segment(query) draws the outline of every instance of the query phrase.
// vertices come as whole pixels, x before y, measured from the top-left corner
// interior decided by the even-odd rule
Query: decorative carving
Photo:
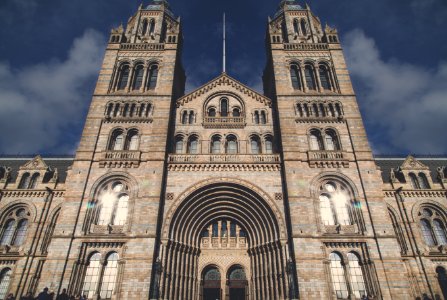
[[[48,166],[41,157],[40,154],[33,159],[22,166],[21,165],[20,170],[47,170],[48,168]]]
[[[174,193],[167,193],[166,196],[166,200],[170,201],[174,200]]]
[[[130,151],[123,150],[119,151],[109,151],[103,152],[99,164],[101,168],[108,167],[113,167],[117,168],[122,167],[130,168],[132,167],[136,168],[139,166],[141,158],[141,151]]]
[[[315,151],[311,150],[313,151],[308,151],[308,158],[310,167],[314,168],[315,167],[322,168],[327,167],[331,167],[338,168],[342,167],[346,168],[349,167],[349,161],[346,155],[343,151]]]
[[[275,193],[275,200],[278,201],[282,201],[283,199],[283,194],[281,193]]]

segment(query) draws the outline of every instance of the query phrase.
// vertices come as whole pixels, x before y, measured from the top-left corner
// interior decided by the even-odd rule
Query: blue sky
[[[124,23],[134,13],[141,2],[132,0],[77,0],[73,1],[41,0],[1,0],[0,5],[0,122],[2,133],[0,140],[0,153],[16,154],[35,153],[73,153],[78,143],[110,29]],[[446,153],[447,141],[441,133],[447,126],[447,30],[447,0],[441,0],[315,0],[307,2],[323,22],[338,28],[371,144],[375,153],[416,153],[433,154]],[[191,90],[221,73],[221,14],[226,11],[228,24],[228,74],[262,92],[261,77],[265,62],[264,41],[267,17],[276,11],[279,0],[237,0],[217,1],[195,0],[184,1],[170,0],[173,12],[182,18],[185,41],[183,59],[188,78],[187,89]]]

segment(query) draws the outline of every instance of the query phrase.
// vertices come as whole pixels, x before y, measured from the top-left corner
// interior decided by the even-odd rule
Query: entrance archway
[[[229,300],[247,300],[248,284],[246,274],[242,266],[236,265],[230,268],[227,275],[227,281]]]
[[[235,299],[242,297],[241,290],[245,290],[245,299],[287,299],[289,281],[287,277],[287,262],[289,258],[285,226],[279,210],[271,199],[257,187],[239,180],[222,178],[217,181],[194,185],[193,189],[178,198],[171,206],[165,217],[165,222],[162,232],[161,261],[162,271],[160,283],[161,299],[201,299],[202,293],[203,273],[201,272],[203,264],[233,259],[233,264],[237,265],[244,260],[245,288],[237,281],[230,283],[230,292],[226,288],[226,282],[221,282],[221,294],[219,299],[228,300],[231,296]],[[242,273],[237,268],[233,274],[234,278]],[[234,236],[234,231],[239,233]],[[217,235],[215,229],[217,224]],[[226,258],[222,259],[223,254]]]
[[[217,267],[213,266],[209,266],[203,271],[202,280],[202,300],[221,300],[221,276],[219,271]]]

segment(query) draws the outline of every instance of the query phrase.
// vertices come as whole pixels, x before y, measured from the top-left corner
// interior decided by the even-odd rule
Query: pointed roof
[[[20,167],[20,170],[47,170],[48,168],[48,166],[39,154],[37,156]]]
[[[197,98],[221,86],[225,86],[229,88],[229,91],[233,90],[253,99],[268,106],[271,106],[271,100],[263,95],[250,88],[242,83],[231,77],[225,73],[222,73],[221,75],[202,86],[193,91],[177,100],[177,107],[178,107],[192,101]]]
[[[403,170],[428,170],[429,168],[429,167],[419,161],[411,155],[409,155],[405,160],[401,166],[400,169]]]

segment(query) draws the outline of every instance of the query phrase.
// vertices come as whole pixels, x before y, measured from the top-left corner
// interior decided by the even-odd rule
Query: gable
[[[410,155],[406,159],[403,163],[400,168],[402,170],[428,170],[429,168],[425,165]]]
[[[223,73],[223,74],[206,84],[192,92],[184,96],[177,100],[177,107],[182,106],[199,98],[204,99],[201,97],[208,95],[224,90],[229,93],[233,93],[237,95],[243,96],[246,98],[252,99],[266,106],[271,107],[271,100],[234,79],[227,75],[228,74]]]
[[[38,155],[30,161],[26,163],[22,166],[21,165],[20,170],[47,170],[48,168],[48,166],[41,157],[42,156]]]

